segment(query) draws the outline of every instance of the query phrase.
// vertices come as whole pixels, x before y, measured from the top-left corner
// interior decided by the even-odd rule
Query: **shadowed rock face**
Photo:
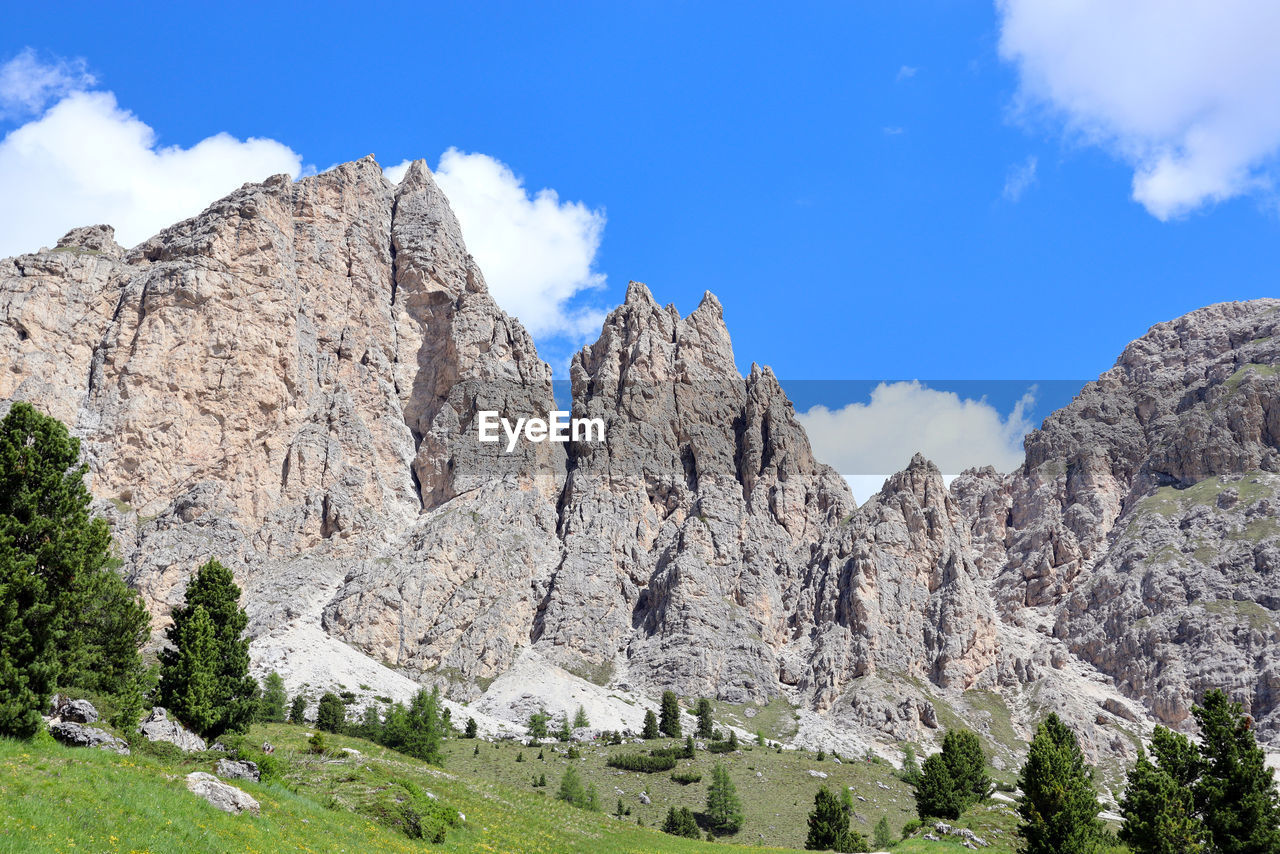
[[[0,261],[0,400],[28,399],[82,436],[99,510],[113,522],[127,573],[162,626],[196,565],[214,555],[236,568],[256,645],[311,654],[287,640],[323,632],[412,677],[471,697],[526,650],[601,684],[746,702],[783,696],[886,738],[916,740],[939,725],[938,697],[961,701],[972,688],[1025,698],[1010,725],[1024,728],[1047,702],[1080,723],[1088,749],[1119,751],[1100,719],[1129,712],[1116,687],[1168,722],[1184,721],[1189,691],[1227,683],[1270,728],[1275,705],[1273,592],[1276,443],[1274,300],[1212,307],[1156,328],[1128,348],[1116,366],[1027,439],[1027,464],[1010,476],[983,469],[960,476],[949,494],[936,467],[919,456],[860,509],[837,473],[816,461],[791,405],[769,368],[738,372],[720,304],[710,293],[686,318],[637,283],[571,365],[573,415],[605,423],[602,442],[491,444],[477,442],[477,413],[489,409],[513,420],[554,411],[550,371],[521,325],[494,304],[445,198],[421,161],[392,187],[371,157],[293,183],[282,175],[244,188],[129,251],[117,246],[107,225],[73,230],[52,250]]]

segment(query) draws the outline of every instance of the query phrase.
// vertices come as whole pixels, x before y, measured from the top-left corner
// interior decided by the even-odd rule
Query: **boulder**
[[[161,741],[173,744],[185,752],[202,751],[208,749],[205,740],[185,728],[179,723],[168,718],[166,710],[161,707],[154,707],[152,711],[138,727],[138,731],[150,741]]]
[[[255,782],[260,782],[260,774],[258,765],[252,761],[244,760],[233,760],[224,758],[218,761],[216,768],[217,775],[223,778],[232,779],[243,779]]]
[[[96,723],[100,717],[96,709],[89,701],[82,699],[68,700],[61,703],[55,711],[55,715],[63,720],[78,723]]]
[[[49,731],[54,738],[66,745],[78,747],[96,747],[123,755],[129,755],[130,751],[126,742],[111,735],[104,730],[69,721],[60,721],[49,725]]]
[[[203,798],[215,807],[225,812],[236,815],[246,812],[256,815],[260,814],[260,806],[256,799],[239,789],[222,782],[216,776],[203,772],[194,772],[186,776],[186,785],[189,790]]]

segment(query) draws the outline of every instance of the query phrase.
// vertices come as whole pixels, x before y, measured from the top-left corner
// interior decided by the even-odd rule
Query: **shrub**
[[[666,833],[677,836],[694,839],[700,839],[701,835],[694,814],[686,807],[670,807],[661,829]]]
[[[606,762],[607,766],[635,772],[652,773],[669,771],[675,768],[677,761],[674,756],[654,756],[638,753],[618,753],[609,757]]]
[[[671,774],[671,780],[679,784],[684,785],[699,783],[702,778],[701,773],[695,770],[690,770],[686,771],[676,771]]]

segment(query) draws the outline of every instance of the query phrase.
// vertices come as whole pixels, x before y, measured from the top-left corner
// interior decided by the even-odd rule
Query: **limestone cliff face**
[[[950,710],[1001,743],[1020,737],[1048,706],[1069,715],[1092,754],[1133,752],[1117,728],[1141,719],[1129,697],[1161,721],[1183,723],[1194,691],[1227,684],[1271,734],[1280,722],[1274,570],[1280,558],[1276,300],[1211,307],[1155,329],[1127,349],[1115,367],[1027,439],[1027,463],[1015,473],[966,472],[948,492],[936,467],[919,456],[860,509],[840,477],[816,460],[792,407],[769,368],[739,373],[719,302],[710,294],[685,318],[637,283],[571,365],[573,415],[605,423],[603,442],[490,444],[478,442],[478,411],[519,419],[555,410],[550,373],[523,327],[494,303],[444,196],[420,162],[394,187],[371,157],[293,183],[282,175],[243,188],[131,250],[117,246],[107,225],[73,230],[54,248],[0,262],[0,401],[30,400],[81,435],[100,511],[112,521],[128,579],[144,593],[160,626],[198,563],[215,555],[236,569],[259,657],[330,662],[352,651],[466,699],[530,656],[613,688],[759,702],[780,696],[822,713],[827,724],[890,741],[929,739]]]
[[[1123,693],[1142,702],[1161,721],[1175,726],[1188,724],[1190,702],[1210,687],[1227,687],[1257,719],[1264,734],[1275,735],[1280,720],[1276,657],[1279,632],[1275,569],[1280,541],[1274,497],[1280,463],[1280,384],[1275,367],[1280,361],[1280,300],[1214,305],[1156,327],[1127,347],[1115,366],[1027,438],[1025,466],[1008,477],[973,471],[953,484],[971,524],[971,531],[1007,619],[1023,625],[1037,625],[1112,678]]]

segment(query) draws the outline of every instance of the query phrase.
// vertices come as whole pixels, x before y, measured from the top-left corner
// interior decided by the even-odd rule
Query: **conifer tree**
[[[1202,854],[1205,850],[1204,842],[1205,830],[1195,811],[1194,799],[1190,787],[1181,784],[1169,773],[1151,763],[1141,749],[1137,762],[1127,775],[1126,788],[1119,808],[1125,819],[1118,836],[1136,854]]]
[[[903,768],[900,774],[900,778],[905,782],[913,786],[918,783],[921,771],[914,745],[909,743],[905,745],[903,752]]]
[[[1272,854],[1280,850],[1280,800],[1272,771],[1265,765],[1265,754],[1257,744],[1251,720],[1243,714],[1240,704],[1232,702],[1222,690],[1211,690],[1205,695],[1201,705],[1193,707],[1192,712],[1201,730],[1201,774],[1193,787],[1194,799],[1215,850],[1224,854]]]
[[[283,680],[278,672],[273,671],[264,678],[261,701],[257,717],[259,721],[269,723],[285,722],[287,697]]]
[[[696,713],[698,720],[697,731],[696,733],[699,739],[711,739],[713,734],[714,728],[712,717],[713,712],[712,705],[709,699],[705,698],[700,698],[697,703],[696,709]]]
[[[712,830],[719,834],[732,834],[739,830],[743,822],[742,806],[734,785],[727,769],[723,764],[717,763],[713,769],[711,782],[708,789],[706,810],[707,818]]]
[[[238,603],[240,592],[230,570],[213,558],[201,567],[189,584],[183,606],[172,613],[173,625],[166,631],[172,647],[161,652],[161,676],[159,689],[163,705],[205,738],[215,738],[225,732],[243,732],[252,721],[257,701],[257,683],[248,674],[248,639],[243,636],[248,617]],[[187,623],[195,619],[196,611],[202,611],[213,628],[213,651],[210,662],[203,651],[199,657],[184,653],[183,645],[199,635],[188,630]],[[193,690],[189,682],[211,674],[213,688]],[[208,706],[198,705],[205,689],[210,692]]]
[[[0,735],[30,737],[43,727],[41,717],[64,666],[120,668],[127,672],[141,669],[136,650],[141,612],[119,583],[111,584],[110,535],[105,521],[89,516],[90,496],[82,481],[89,468],[79,462],[80,444],[58,420],[43,415],[25,402],[14,403],[0,425]],[[109,584],[114,603],[109,609],[108,624],[119,618],[124,629],[115,637],[109,624],[98,632],[83,622],[85,608],[92,612],[103,605],[92,598],[93,588]],[[82,660],[81,650],[106,641],[113,650],[98,649]],[[115,606],[123,604],[126,611],[117,615]]]
[[[371,703],[364,710],[359,728],[360,736],[371,741],[380,742],[382,734],[382,722],[378,707],[375,703]]]
[[[872,845],[876,850],[885,850],[891,847],[895,844],[896,840],[890,825],[889,820],[887,815],[882,815],[876,824],[873,830]]]
[[[305,711],[307,703],[306,693],[300,690],[298,694],[294,696],[290,706],[289,717],[289,722],[300,725],[305,723]]]
[[[562,715],[556,731],[556,737],[560,742],[565,743],[569,742],[572,737],[572,732],[567,715]]]
[[[917,812],[921,819],[933,818],[958,819],[963,808],[961,796],[957,792],[948,766],[942,754],[935,754],[926,758],[915,789]]]
[[[344,730],[346,721],[345,707],[340,697],[331,692],[326,692],[320,699],[317,712],[316,723],[317,728],[328,732],[341,734]]]
[[[574,728],[585,728],[590,726],[590,722],[584,707],[580,705],[577,710],[574,718],[573,725]]]
[[[1022,820],[1019,828],[1025,854],[1093,854],[1107,850],[1109,839],[1105,827],[1097,817],[1100,809],[1092,779],[1075,735],[1054,713],[1038,726],[1019,779],[1019,786],[1025,794],[1017,808]]]
[[[547,725],[550,717],[544,708],[540,708],[537,712],[531,713],[527,725],[530,736],[535,743],[539,740],[548,736],[548,729]]]
[[[808,834],[804,845],[807,850],[829,850],[842,852],[859,850],[851,847],[849,824],[849,815],[839,797],[824,785],[818,791],[815,797],[814,808],[808,816]]]
[[[673,691],[667,690],[662,693],[659,728],[662,733],[673,738],[678,738],[682,736],[680,717],[680,710],[677,698]]]
[[[693,813],[688,807],[670,807],[661,829],[666,833],[677,836],[694,839],[701,839],[701,834]]]
[[[443,731],[440,696],[438,687],[433,687],[430,692],[420,688],[410,705],[407,715],[408,735],[402,752],[434,765],[443,765],[441,745]]]
[[[961,811],[985,798],[989,792],[991,784],[985,770],[985,757],[977,733],[964,729],[954,729],[948,731],[944,737],[942,755],[950,773],[955,792],[961,803]]]
[[[478,725],[474,717],[469,717],[466,723],[465,732],[465,737],[469,739],[475,739],[478,734]]]
[[[556,795],[558,799],[580,808],[587,808],[588,800],[587,792],[574,766],[568,766],[564,772]]]
[[[658,721],[652,710],[646,710],[641,737],[647,740],[658,739],[659,733]]]

